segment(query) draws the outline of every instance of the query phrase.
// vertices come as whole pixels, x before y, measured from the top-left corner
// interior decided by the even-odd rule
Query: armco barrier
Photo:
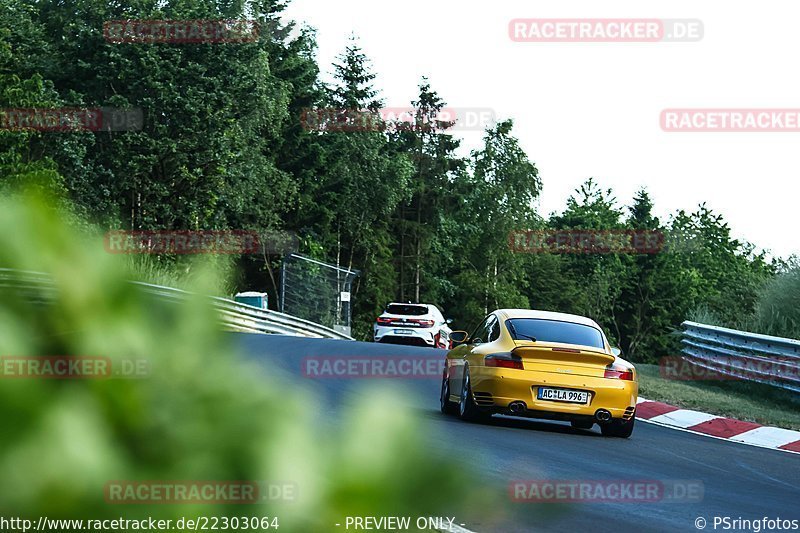
[[[794,391],[800,392],[800,341],[752,333],[687,321],[683,323],[682,354],[691,363],[714,372],[744,380],[759,382]]]
[[[262,309],[219,297],[209,297],[214,307],[219,313],[221,325],[227,330],[256,333],[278,334],[318,338],[329,338],[353,340],[353,338],[322,325],[286,314]],[[44,301],[54,298],[56,289],[51,279],[45,274],[37,272],[0,269],[0,287],[12,287],[29,298]],[[165,299],[179,301],[188,298],[192,293],[178,289],[139,282],[130,282],[140,287],[143,291]]]

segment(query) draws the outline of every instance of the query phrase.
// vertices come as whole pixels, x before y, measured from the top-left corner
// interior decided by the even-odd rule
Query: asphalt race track
[[[513,515],[505,518],[502,523],[482,521],[480,514],[456,518],[469,529],[480,533],[494,531],[698,531],[694,521],[701,516],[707,521],[705,531],[714,531],[714,516],[756,520],[764,518],[800,519],[800,455],[742,445],[639,422],[631,439],[602,438],[596,425],[592,430],[575,430],[565,423],[496,416],[487,424],[471,424],[440,414],[438,402],[440,379],[399,379],[414,392],[397,399],[417,411],[434,430],[431,446],[441,446],[464,462],[471,463],[479,478],[476,483],[495,489],[508,499],[509,483],[515,480],[700,480],[703,484],[703,501],[688,503],[665,502],[554,504],[511,503]],[[366,379],[306,379],[301,374],[302,359],[311,356],[365,357],[426,356],[442,360],[445,352],[441,350],[346,341],[267,335],[236,334],[249,355],[273,368],[283,368],[289,380],[295,379],[323,395],[334,411],[341,402],[359,393]]]

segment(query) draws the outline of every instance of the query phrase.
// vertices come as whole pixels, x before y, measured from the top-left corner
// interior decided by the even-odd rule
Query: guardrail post
[[[282,258],[281,271],[281,279],[279,305],[280,312],[284,312],[285,306],[285,288],[286,266],[286,257]]]

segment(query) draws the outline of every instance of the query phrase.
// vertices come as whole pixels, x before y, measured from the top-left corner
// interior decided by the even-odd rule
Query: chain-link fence
[[[280,310],[285,313],[321,324],[350,336],[351,324],[351,293],[352,283],[360,272],[315,260],[298,254],[291,253],[285,256],[282,264],[280,294]]]

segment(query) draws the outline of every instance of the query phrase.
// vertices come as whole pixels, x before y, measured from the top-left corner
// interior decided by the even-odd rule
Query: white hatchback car
[[[452,320],[445,320],[440,310],[433,304],[389,303],[383,313],[377,318],[374,327],[374,342],[422,346],[447,349],[451,349],[450,336],[451,330],[449,326]]]

